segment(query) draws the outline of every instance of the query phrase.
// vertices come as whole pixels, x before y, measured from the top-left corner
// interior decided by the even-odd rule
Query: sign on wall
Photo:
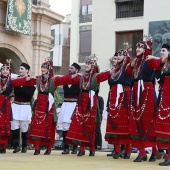
[[[8,0],[7,12],[6,19],[6,29],[9,30],[15,31],[23,34],[30,35],[31,35],[31,23],[32,5],[32,0]]]

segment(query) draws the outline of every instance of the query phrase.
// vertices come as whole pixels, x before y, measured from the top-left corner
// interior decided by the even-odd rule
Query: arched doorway
[[[0,61],[3,65],[4,62],[5,64],[7,59],[11,59],[12,60],[11,67],[12,73],[18,74],[19,67],[22,62],[26,62],[27,63],[22,53],[16,48],[8,44],[0,44]]]

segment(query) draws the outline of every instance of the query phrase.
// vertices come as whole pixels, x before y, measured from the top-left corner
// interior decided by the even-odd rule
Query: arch
[[[12,59],[13,63],[12,61],[11,66],[12,72],[17,73],[18,73],[19,65],[20,67],[21,62],[23,62],[27,63],[27,61],[23,54],[15,47],[9,44],[4,43],[0,43],[0,61],[1,63],[5,63],[6,61],[6,59]]]

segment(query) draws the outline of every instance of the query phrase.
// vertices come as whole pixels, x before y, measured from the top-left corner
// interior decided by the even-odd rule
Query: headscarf
[[[48,70],[47,74],[41,75],[40,88],[41,91],[43,92],[48,90],[48,86],[49,82],[53,75],[53,62],[51,61],[44,61],[46,62],[42,63],[41,67],[47,68]]]
[[[98,65],[97,64],[97,59],[95,55],[88,57],[87,61],[86,59],[86,63],[92,64],[91,65],[91,70],[87,72],[88,71],[85,71],[82,77],[82,81],[80,85],[81,85],[81,88],[85,90],[89,90],[90,88],[90,83],[91,79],[93,76],[95,74],[100,72],[100,69]]]

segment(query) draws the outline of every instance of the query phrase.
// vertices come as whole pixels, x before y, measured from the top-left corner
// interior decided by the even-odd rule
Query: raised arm
[[[107,70],[109,71],[104,71],[100,73],[96,74],[96,78],[97,82],[98,83],[108,80],[111,74],[112,74],[112,70]]]
[[[20,78],[11,79],[12,87],[21,86],[22,86],[26,85],[26,81],[27,77],[18,77]]]
[[[157,57],[158,58],[149,59],[151,60],[146,59],[146,61],[148,62],[148,66],[150,70],[151,69],[161,70],[163,65],[162,64],[162,59]]]
[[[76,77],[72,77],[72,75],[68,74],[69,75],[61,76],[57,76],[53,77],[54,85],[56,87],[61,85],[72,84],[78,84],[80,80],[80,77],[82,76],[77,75]]]

